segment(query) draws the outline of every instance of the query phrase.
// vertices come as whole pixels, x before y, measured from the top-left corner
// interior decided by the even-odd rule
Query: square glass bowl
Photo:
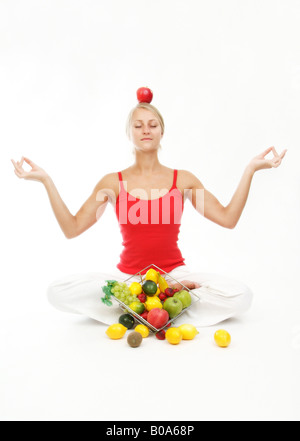
[[[192,302],[190,306],[183,309],[182,312],[175,317],[169,320],[166,325],[158,329],[153,326],[146,320],[135,312],[128,306],[114,296],[112,298],[118,302],[122,310],[131,315],[140,323],[146,325],[149,329],[155,333],[161,330],[166,328],[169,324],[173,323],[183,314],[188,310],[193,307],[194,304],[200,300],[200,297],[180,282],[175,279],[163,270],[155,265],[151,264],[134,275],[123,281],[123,283],[126,283],[129,287],[132,282],[137,282],[142,283],[142,278],[144,282],[145,273],[144,275],[140,274],[150,269],[154,269],[160,273],[162,277],[164,277],[169,286],[170,283],[175,284],[175,283],[180,285],[182,290],[186,290],[190,293]]]

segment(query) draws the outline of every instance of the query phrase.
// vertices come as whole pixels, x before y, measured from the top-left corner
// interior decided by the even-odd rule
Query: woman
[[[189,321],[196,326],[210,326],[246,311],[251,306],[252,292],[248,287],[237,281],[211,274],[191,273],[186,266],[177,244],[181,218],[185,200],[189,199],[196,210],[208,219],[226,228],[234,228],[239,220],[247,200],[253,175],[258,170],[279,167],[285,154],[286,150],[279,155],[273,146],[250,161],[245,170],[237,189],[227,207],[223,206],[203,185],[196,176],[185,170],[173,170],[159,163],[158,155],[165,128],[163,119],[159,111],[151,104],[140,103],[130,113],[127,125],[127,134],[134,144],[135,161],[131,166],[121,172],[107,174],[99,181],[91,195],[76,214],[72,215],[62,200],[53,182],[47,173],[27,158],[23,157],[19,163],[12,160],[15,170],[15,174],[20,178],[40,181],[45,186],[56,218],[66,237],[70,239],[78,236],[95,224],[102,215],[108,203],[113,204],[121,229],[124,247],[120,261],[114,274],[91,273],[84,275],[73,275],[52,283],[48,289],[48,300],[57,308],[64,311],[82,314],[107,324],[115,323],[121,313],[117,305],[109,308],[100,302],[101,287],[108,278],[123,281],[151,264],[155,264],[190,289],[195,289],[201,300],[185,313],[176,323]],[[161,253],[157,244],[163,241],[168,244],[168,253]],[[23,168],[24,161],[32,167],[28,173]],[[272,151],[274,155],[272,159],[265,159],[266,155]]]

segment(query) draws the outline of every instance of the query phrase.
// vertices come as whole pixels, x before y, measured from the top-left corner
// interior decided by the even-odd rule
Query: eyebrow
[[[150,122],[154,121],[157,122],[159,121],[157,119],[152,119],[148,121]],[[134,122],[144,122],[141,120],[137,120]]]

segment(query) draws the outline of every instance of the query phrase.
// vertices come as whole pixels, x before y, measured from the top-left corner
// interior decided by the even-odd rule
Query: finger
[[[277,160],[272,161],[272,166],[273,168],[277,168],[281,163],[281,160],[279,159],[275,159]]]
[[[273,146],[272,150],[274,154],[275,157],[279,157],[279,155],[274,147]]]
[[[18,162],[15,164],[15,169],[20,173],[22,173],[24,171],[21,166],[20,166]]]
[[[257,159],[264,159],[266,155],[270,153],[271,152],[273,147],[271,147],[267,149],[263,152],[257,156]]]
[[[31,166],[31,167],[35,166],[35,163],[28,158],[26,157],[24,157],[25,162]]]
[[[16,170],[14,170],[14,172],[18,178],[22,178],[21,173]]]
[[[18,170],[19,166],[17,164],[14,160],[11,160],[15,168],[15,170]]]
[[[287,151],[287,149],[286,149],[280,154],[280,158],[284,158],[285,155]]]
[[[271,147],[267,149],[260,155],[263,157],[264,157],[269,153],[271,152],[274,147]]]

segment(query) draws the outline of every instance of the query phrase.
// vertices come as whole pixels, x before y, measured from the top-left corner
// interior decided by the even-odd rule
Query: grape
[[[122,282],[117,282],[111,291],[117,299],[124,303],[124,304],[128,306],[132,303],[135,302],[139,302],[139,300],[136,295],[133,295],[130,290],[126,283]]]

